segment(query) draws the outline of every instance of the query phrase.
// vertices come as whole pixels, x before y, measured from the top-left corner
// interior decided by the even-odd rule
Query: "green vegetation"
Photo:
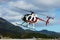
[[[44,34],[36,33],[26,33],[22,34],[18,33],[13,33],[8,32],[0,34],[4,37],[14,38],[12,39],[16,38],[17,39],[24,38],[22,39],[30,38],[34,38],[32,37],[39,38],[58,38],[53,36],[48,36]]]
[[[55,34],[53,35],[49,35],[43,34],[39,32],[29,30],[25,30],[18,26],[16,26],[5,20],[1,18],[0,19],[1,20],[3,21],[0,21],[0,35],[4,36],[2,37],[7,37],[15,39],[28,38],[34,38],[32,37],[39,38],[56,38],[60,37],[60,34],[56,35]],[[48,31],[47,30],[47,32],[48,32]]]

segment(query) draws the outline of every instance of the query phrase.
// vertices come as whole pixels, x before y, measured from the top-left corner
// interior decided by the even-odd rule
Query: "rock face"
[[[41,38],[56,38],[60,37],[60,33],[58,33],[50,31],[45,30],[39,31],[26,30],[22,29],[21,27],[17,26],[14,25],[2,18],[0,18],[0,35],[2,35],[4,37],[17,38],[34,38],[32,37]]]

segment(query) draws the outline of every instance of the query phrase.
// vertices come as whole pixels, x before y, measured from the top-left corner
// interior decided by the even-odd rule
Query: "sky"
[[[60,0],[0,0],[0,17],[1,17],[5,19],[15,25],[17,24],[15,23],[21,24],[23,21],[21,19],[23,16],[24,15],[31,12],[27,12],[29,11],[33,11],[37,14],[39,18],[41,18],[45,20],[47,20],[46,16],[41,15],[39,14],[43,14],[49,16],[54,17],[54,20],[51,19],[49,24],[48,24],[46,27],[45,22],[39,21],[39,22],[35,24],[35,27],[36,31],[47,30],[51,31],[60,32]],[[25,11],[21,9],[29,10],[27,11]],[[44,11],[44,12],[43,13],[43,11]],[[31,25],[30,24],[30,26],[31,26]],[[24,27],[24,29],[25,29],[25,28]]]

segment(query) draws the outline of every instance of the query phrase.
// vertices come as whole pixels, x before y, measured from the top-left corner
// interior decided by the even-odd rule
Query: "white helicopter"
[[[47,16],[47,20],[42,19],[37,16],[38,15],[34,13],[36,12],[25,10],[26,9],[17,8],[31,13],[32,14],[25,14],[23,18],[22,16],[22,19],[20,20],[25,21],[21,24],[19,25],[25,26],[22,24],[26,23],[29,24],[27,26],[29,29],[31,23],[32,25],[33,30],[35,28],[34,24],[40,20],[41,21],[45,22],[46,24],[45,25],[47,26],[49,22],[50,19],[54,19],[55,18],[42,14],[39,15]],[[42,12],[44,12],[43,10]]]

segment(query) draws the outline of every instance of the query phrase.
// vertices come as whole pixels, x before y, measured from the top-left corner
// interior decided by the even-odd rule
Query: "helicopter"
[[[25,10],[23,11],[30,12],[30,14],[26,14],[20,19],[23,21],[25,21],[19,25],[25,26],[22,24],[27,23],[28,24],[27,27],[29,28],[31,26],[29,26],[31,23],[34,30],[35,26],[34,28],[35,25],[33,25],[39,21],[41,21],[45,22],[46,27],[49,23],[50,21],[50,19],[54,19],[54,18],[43,14],[39,14],[47,17],[47,20],[42,19],[36,16],[38,15],[33,11],[30,11],[23,9],[15,7],[18,9]],[[44,11],[40,11],[41,12],[46,12]],[[38,11],[38,12],[39,12],[39,11]]]

